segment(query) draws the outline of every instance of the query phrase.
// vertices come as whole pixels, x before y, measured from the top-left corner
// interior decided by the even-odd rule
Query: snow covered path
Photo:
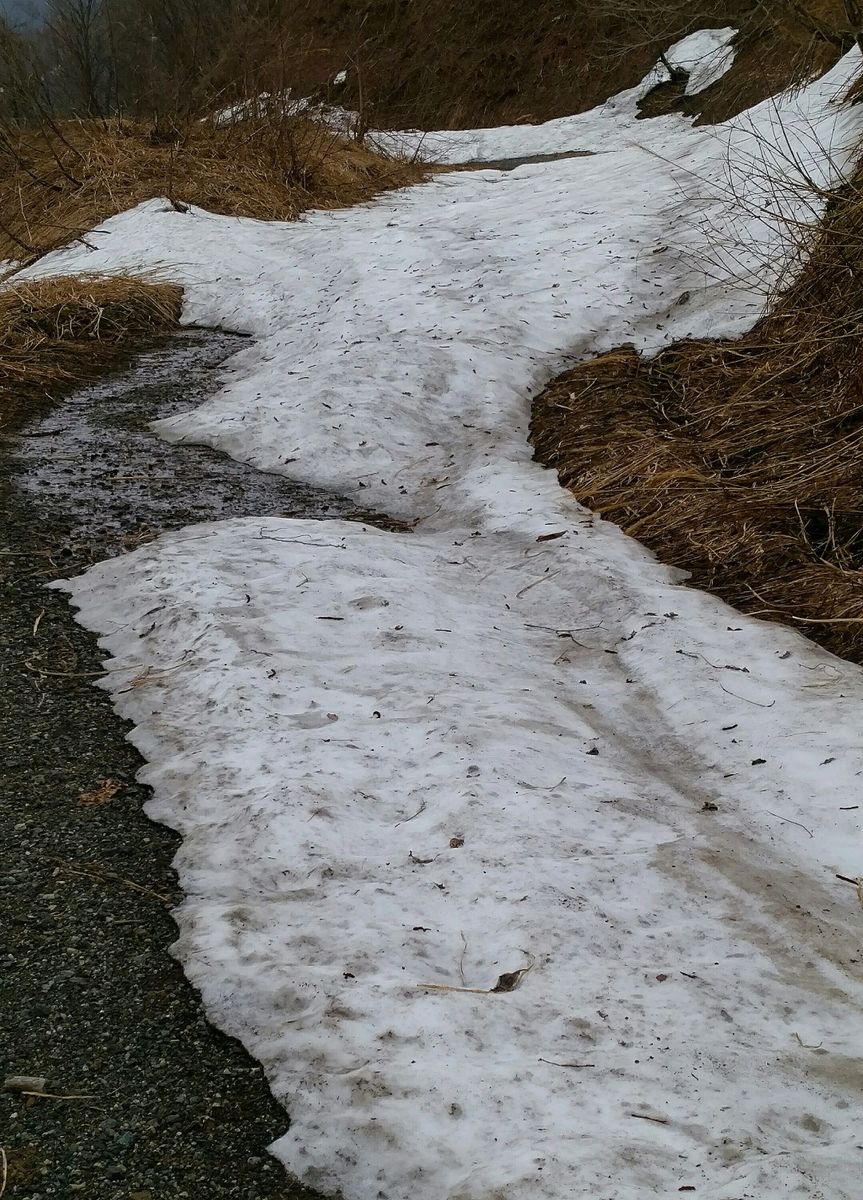
[[[692,1188],[713,1200],[857,1197],[860,1057],[859,906],[855,889],[834,876],[860,874],[859,735],[863,674],[779,627],[763,626],[680,584],[616,529],[590,517],[529,459],[526,397],[569,358],[629,341],[651,348],[674,336],[745,329],[759,310],[752,274],[778,254],[783,229],[761,212],[763,163],[780,163],[790,133],[808,167],[834,177],[860,116],[833,103],[857,63],[856,52],[825,81],[720,130],[680,130],[592,158],[443,178],[361,209],[280,226],[174,211],[157,201],[117,218],[37,271],[162,268],[187,286],[187,319],[255,333],[213,402],[159,427],[168,437],[202,440],[260,466],[356,494],[390,512],[421,518],[410,536],[347,525],[266,519],[190,527],[64,585],[113,658],[107,684],[149,764],[153,815],[183,832],[179,955],[216,1020],[260,1058],[293,1123],[275,1150],[304,1181],[356,1200],[519,1200],[527,1196],[637,1200]],[[792,216],[807,212],[807,198],[775,172],[771,194]]]
[[[156,789],[150,815],[180,830],[185,840],[178,864],[186,892],[178,951],[213,1016],[263,1063],[295,1122],[276,1150],[306,1182],[358,1197],[604,1196],[637,1200],[691,1186],[708,1197],[855,1196],[859,1172],[860,916],[855,890],[832,876],[859,871],[859,791],[860,745],[852,715],[863,703],[862,674],[780,630],[765,628],[671,582],[623,536],[590,520],[561,495],[527,535],[397,537],[348,525],[267,520],[199,526],[93,571],[71,586],[87,626],[107,635],[117,709],[136,723],[134,742],[152,764],[142,777]],[[493,995],[427,991],[419,983],[484,989],[529,965],[516,991]]]

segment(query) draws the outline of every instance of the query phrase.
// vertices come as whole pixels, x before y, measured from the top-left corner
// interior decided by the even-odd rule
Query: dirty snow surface
[[[823,81],[714,130],[642,122],[644,145],[603,111],[592,116],[603,154],[515,169],[451,174],[362,208],[274,226],[148,203],[38,266],[38,271],[160,269],[187,286],[187,319],[255,334],[256,342],[233,359],[214,400],[159,427],[167,438],[206,442],[255,465],[346,492],[417,523],[401,535],[341,522],[247,519],[188,527],[64,585],[111,657],[106,681],[146,760],[152,815],[182,832],[179,956],[216,1021],[261,1060],[292,1121],[273,1151],[305,1182],[353,1200],[642,1200],[689,1191],[712,1200],[860,1197],[861,911],[853,879],[860,875],[861,671],[820,651],[795,633],[749,619],[691,589],[613,527],[587,514],[529,457],[529,394],[572,358],[627,342],[652,350],[676,335],[733,333],[751,325],[784,240],[774,205],[795,221],[814,215],[797,170],[829,184],[858,132],[860,112],[836,101],[859,62],[856,51]]]

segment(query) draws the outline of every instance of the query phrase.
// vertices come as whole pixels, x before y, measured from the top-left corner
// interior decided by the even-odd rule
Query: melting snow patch
[[[711,1198],[795,1196],[815,1176],[835,1200],[856,1195],[857,1087],[840,1069],[860,1054],[859,992],[844,965],[858,955],[859,915],[855,891],[832,875],[859,871],[859,813],[841,811],[856,789],[862,675],[787,633],[736,616],[719,603],[675,585],[631,541],[581,512],[559,492],[522,530],[472,536],[386,534],[346,524],[267,520],[193,527],[68,584],[85,624],[105,635],[116,705],[150,766],[140,776],[156,791],[148,812],[184,834],[177,864],[186,893],[177,952],[215,1020],[259,1058],[293,1122],[275,1150],[303,1181],[357,1199],[592,1195],[637,1200],[691,1186]]]
[[[800,180],[837,181],[859,130],[859,112],[834,104],[860,62],[856,50],[827,79],[712,131],[659,122],[629,123],[631,100],[573,120],[605,150],[591,158],[447,176],[356,210],[314,215],[291,226],[177,212],[157,200],[107,223],[82,246],[48,257],[29,274],[158,268],[187,287],[187,320],[253,333],[257,342],[234,358],[213,401],[159,428],[420,519],[411,536],[346,525],[277,520],[223,522],[175,533],[65,585],[114,660],[106,683],[148,764],[152,815],[182,832],[179,955],[215,1019],[262,1061],[293,1122],[275,1150],[302,1179],[355,1200],[487,1200],[583,1196],[628,1200],[692,1189],[712,1200],[858,1196],[859,914],[855,889],[834,875],[858,876],[861,673],[782,629],[757,623],[680,584],[617,530],[590,517],[531,461],[526,439],[528,395],[568,360],[627,341],[650,350],[687,333],[716,336],[749,327],[759,312],[761,271],[782,252],[786,225],[813,212]],[[467,134],[458,153],[524,154],[561,146],[547,127]]]
[[[732,43],[738,32],[734,27],[696,32],[675,45],[666,56],[673,65],[690,74],[686,89],[686,95],[695,95],[717,82],[730,70],[735,58],[735,52]]]

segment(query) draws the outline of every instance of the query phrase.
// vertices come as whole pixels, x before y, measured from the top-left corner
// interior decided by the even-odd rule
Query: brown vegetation
[[[194,204],[216,212],[263,219],[292,219],[311,207],[336,208],[366,201],[384,189],[400,187],[421,179],[424,173],[418,165],[387,159],[356,143],[345,140],[315,124],[275,114],[260,113],[234,124],[221,126],[213,121],[188,121],[182,130],[170,121],[156,125],[129,121],[44,121],[35,127],[7,131],[0,139],[0,258],[31,258],[77,238],[109,216],[162,194],[177,204]]]
[[[56,277],[48,279],[9,284],[0,293],[0,429],[5,435],[55,397],[96,376],[128,354],[178,327],[183,293],[179,287],[158,281],[125,277]]]
[[[47,111],[91,117],[127,116],[142,120],[177,113],[202,115],[220,99],[225,103],[262,94],[314,95],[361,111],[360,127],[456,127],[545,120],[589,108],[640,80],[670,43],[697,28],[731,24],[740,30],[737,62],[728,76],[695,101],[667,88],[653,99],[661,112],[671,107],[718,121],[772,94],[803,73],[825,69],[863,33],[862,0],[530,0],[409,0],[125,0],[51,0],[46,27],[23,37],[0,24],[0,112],[18,119]],[[335,75],[347,70],[345,85],[332,86]]]
[[[531,434],[538,460],[558,470],[560,480],[581,501],[641,540],[667,562],[689,570],[696,585],[710,588],[748,613],[791,622],[835,652],[863,662],[863,355],[859,333],[863,310],[863,174],[829,208],[808,264],[771,311],[748,336],[734,342],[689,341],[673,345],[649,361],[628,348],[583,363],[554,382],[535,402]]]
[[[320,71],[315,82],[322,84],[340,67],[349,67],[347,87],[338,97],[349,107],[366,107],[365,122],[378,127],[454,128],[542,121],[591,108],[622,89],[638,83],[672,41],[697,28],[729,22],[729,16],[753,9],[753,0],[669,0],[644,23],[632,18],[645,4],[603,0],[497,0],[493,5],[484,0],[411,0],[411,4],[394,4],[386,0],[346,0],[322,5],[318,0],[295,0],[285,18],[296,43],[328,48],[317,63],[309,57],[306,66]]]
[[[535,0],[527,5],[521,0],[460,0],[415,0],[397,5],[388,0],[293,0],[282,8],[283,28],[297,53],[289,68],[304,88],[323,86],[341,67],[349,67],[347,87],[335,97],[349,106],[369,108],[364,122],[381,127],[454,128],[547,120],[591,108],[621,89],[637,84],[672,42],[699,28],[731,25],[739,29],[737,60],[729,75],[697,98],[670,97],[675,107],[712,122],[726,119],[804,76],[827,69],[855,40],[847,0]]]

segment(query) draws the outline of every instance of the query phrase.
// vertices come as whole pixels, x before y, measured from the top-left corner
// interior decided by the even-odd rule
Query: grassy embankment
[[[83,236],[102,220],[154,196],[166,195],[178,208],[191,203],[221,213],[263,219],[292,220],[310,208],[335,208],[365,202],[383,190],[404,186],[424,178],[423,167],[389,159],[310,123],[266,113],[230,125],[194,121],[181,131],[169,124],[157,128],[128,122],[65,121],[44,123],[38,128],[7,132],[0,143],[0,258],[29,261]],[[178,326],[182,292],[170,283],[144,279],[63,279],[8,285],[0,294],[0,430],[7,432],[37,406],[91,377]]]
[[[291,48],[290,71],[301,95],[320,87],[322,97],[361,111],[364,126],[394,128],[456,128],[543,121],[588,109],[640,81],[670,44],[693,30],[731,25],[739,30],[737,61],[727,77],[694,99],[673,88],[658,91],[646,113],[679,109],[711,122],[721,121],[782,89],[791,78],[827,69],[848,44],[843,0],[668,0],[634,3],[623,0],[463,0],[412,0],[408,5],[376,0],[297,0],[285,9],[285,40]],[[268,58],[266,45],[254,48],[256,71],[271,74],[274,89],[285,64],[278,54]],[[345,87],[329,88],[329,81],[347,67]]]
[[[863,662],[863,169],[831,200],[803,267],[750,333],[737,341],[691,340],[672,345],[650,360],[625,348],[582,363],[553,382],[533,403],[532,438],[538,460],[558,471],[561,482],[582,502],[654,550],[663,561],[691,571],[693,584],[710,589],[748,613],[792,624],[839,655]]]

